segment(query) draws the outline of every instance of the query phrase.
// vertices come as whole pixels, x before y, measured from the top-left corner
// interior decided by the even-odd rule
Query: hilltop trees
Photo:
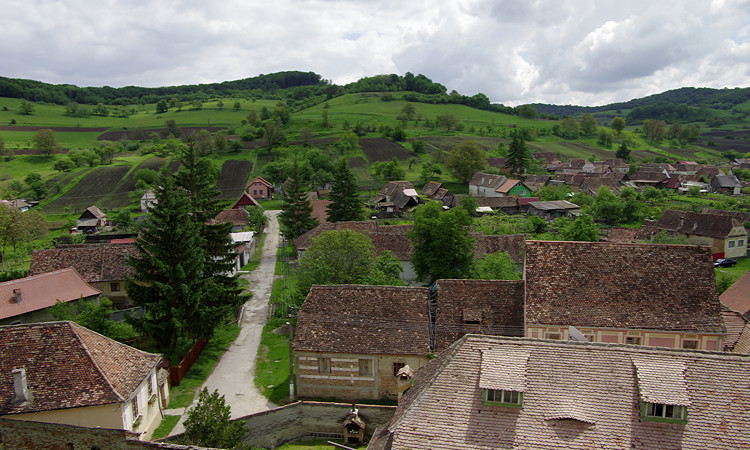
[[[465,141],[452,148],[446,162],[446,166],[451,172],[455,176],[462,181],[466,183],[470,180],[474,173],[483,169],[487,166],[486,157],[486,153],[482,147],[474,141]]]

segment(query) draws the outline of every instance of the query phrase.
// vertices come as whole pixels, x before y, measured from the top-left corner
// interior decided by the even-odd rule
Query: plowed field
[[[388,161],[392,160],[394,157],[401,161],[406,160],[416,155],[401,145],[397,143],[384,138],[360,138],[359,143],[369,162]]]

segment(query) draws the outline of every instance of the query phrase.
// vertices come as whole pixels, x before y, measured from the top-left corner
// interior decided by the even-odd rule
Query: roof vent
[[[33,396],[31,392],[28,388],[27,380],[25,370],[25,368],[17,368],[12,371],[14,386],[14,393],[13,404],[19,404],[33,401]]]
[[[15,303],[22,303],[22,296],[20,287],[15,289],[13,289],[13,296]]]

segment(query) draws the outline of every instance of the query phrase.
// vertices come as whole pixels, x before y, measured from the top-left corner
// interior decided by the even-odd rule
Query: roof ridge
[[[49,272],[46,272],[35,275],[18,278],[10,280],[4,282],[0,282],[0,284],[8,285],[16,282],[29,281],[49,276],[56,275],[59,273],[66,271],[74,271],[80,278],[80,276],[73,266],[68,267]]]

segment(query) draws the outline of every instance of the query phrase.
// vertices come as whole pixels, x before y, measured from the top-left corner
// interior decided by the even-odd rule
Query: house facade
[[[566,340],[570,338],[570,327],[574,327],[591,342],[601,342],[718,351],[722,349],[726,331],[723,321],[710,251],[706,247],[647,244],[631,244],[549,241],[526,241],[524,276],[526,283],[526,297],[525,336],[532,338]]]
[[[154,428],[159,421],[168,395],[168,387],[164,382],[166,377],[158,377],[161,355],[143,352],[105,337],[71,322],[50,322],[46,323],[0,327],[0,351],[4,357],[0,359],[0,417],[20,420],[125,430],[141,433]]]
[[[508,180],[506,176],[476,172],[473,176],[469,183],[469,192],[471,196],[478,197],[499,197],[504,196],[496,191]]]
[[[106,214],[97,207],[95,206],[90,206],[83,212],[77,221],[77,229],[79,232],[94,233],[98,231],[107,224]]]
[[[294,343],[296,369],[297,393],[299,397],[333,397],[342,400],[397,398],[399,390],[399,371],[407,366],[413,370],[423,366],[429,361],[430,343],[428,312],[428,288],[381,286],[342,285],[338,286],[313,286],[298,314],[297,327]]]
[[[691,351],[593,343],[542,341],[534,339],[467,335],[415,373],[412,385],[405,393],[392,420],[373,435],[368,450],[410,449],[414,450],[523,448],[536,449],[609,448],[664,449],[743,448],[750,433],[750,422],[746,420],[750,395],[747,386],[747,374],[750,370],[750,356],[700,351]]]
[[[249,184],[248,182],[247,191],[249,195],[256,199],[265,199],[269,200],[273,199],[273,193],[274,185],[261,177],[255,177]]]
[[[145,191],[140,200],[140,208],[143,213],[148,212],[148,210],[154,207],[158,202],[155,193],[150,189]]]
[[[659,230],[664,230],[672,233],[685,235],[690,244],[711,247],[711,251],[715,258],[724,257],[728,258],[743,257],[747,255],[748,233],[742,223],[731,215],[723,214],[697,213],[688,211],[665,210],[656,222],[643,222],[647,226],[652,226]]]

